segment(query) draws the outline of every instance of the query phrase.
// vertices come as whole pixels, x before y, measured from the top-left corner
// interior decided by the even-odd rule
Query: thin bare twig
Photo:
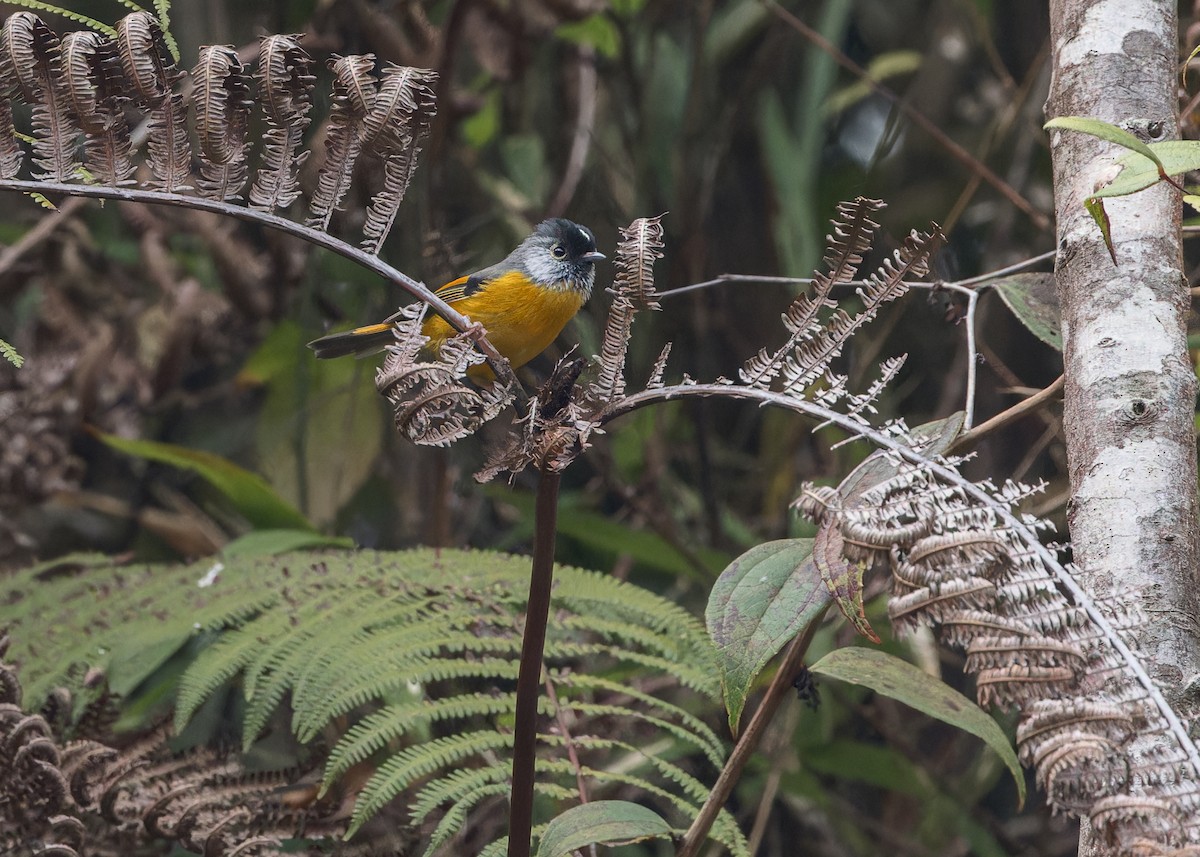
[[[951,451],[959,451],[975,445],[986,435],[1007,425],[1043,405],[1058,395],[1064,387],[1065,376],[1061,376],[1046,388],[998,414],[976,427],[960,435],[954,442]]]
[[[561,183],[548,209],[547,216],[560,216],[565,212],[579,185],[591,143],[596,112],[597,79],[594,48],[589,45],[581,45],[578,50],[578,102],[575,128],[571,147]]]
[[[43,217],[17,240],[0,253],[0,276],[7,272],[19,259],[49,237],[60,226],[83,205],[84,201],[82,197],[71,197],[51,213]]]

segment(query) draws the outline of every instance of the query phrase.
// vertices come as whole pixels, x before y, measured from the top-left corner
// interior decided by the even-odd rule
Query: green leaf
[[[481,148],[495,138],[499,131],[500,125],[500,95],[498,91],[494,90],[487,94],[481,108],[461,122],[459,127],[464,140],[469,146],[476,149]]]
[[[1079,131],[1116,144],[1135,152],[1152,161],[1156,168],[1157,177],[1166,180],[1168,176],[1163,163],[1149,145],[1127,130],[1099,119],[1069,116],[1052,119],[1043,126],[1047,131],[1057,129]]]
[[[1061,352],[1063,346],[1059,308],[1054,275],[1050,273],[1022,273],[1000,279],[987,284],[997,291],[1003,301],[1016,318],[1032,333],[1044,342]]]
[[[318,360],[302,345],[307,336],[294,323],[280,323],[242,374],[252,373],[266,378],[266,394],[255,430],[255,443],[261,470],[278,494],[305,511],[318,526],[330,523],[345,504],[374,473],[383,438],[384,415],[374,381],[374,366],[369,360]]]
[[[238,557],[271,556],[295,550],[318,548],[354,548],[353,539],[327,536],[308,530],[273,529],[271,530],[257,530],[247,533],[225,545],[220,554],[227,559]]]
[[[131,639],[127,638],[113,647],[110,654],[107,675],[107,686],[120,697],[128,697],[143,681],[154,673],[188,642],[192,635],[192,629],[184,627],[172,628],[168,626],[154,633]]]
[[[1142,190],[1155,184],[1164,177],[1158,172],[1160,163],[1167,175],[1176,175],[1200,169],[1200,141],[1190,140],[1168,140],[1148,145],[1154,157],[1152,161],[1138,152],[1129,152],[1117,159],[1115,164],[1119,171],[1115,177],[1095,193],[1096,198],[1108,198],[1126,195]]]
[[[980,738],[994,750],[1012,773],[1022,807],[1025,799],[1024,777],[1016,755],[1007,738],[992,718],[974,703],[945,684],[914,666],[887,653],[862,647],[853,647],[833,650],[810,667],[811,672],[866,687]]]
[[[631,802],[618,800],[600,800],[572,807],[551,821],[540,838],[536,857],[559,857],[595,844],[626,844],[656,838],[671,838],[672,828],[661,816],[647,808]]]
[[[606,14],[596,14],[581,20],[564,24],[558,27],[555,33],[560,38],[573,43],[592,46],[601,57],[612,59],[618,55],[620,48],[620,34],[612,20]]]
[[[1111,234],[1111,223],[1100,197],[1092,197],[1085,201],[1085,207],[1101,231],[1102,237],[1113,264],[1117,266],[1117,260]]]
[[[722,687],[731,730],[735,733],[751,686],[764,665],[808,624],[821,614],[829,603],[830,597],[812,560],[813,541],[808,539],[790,539],[769,542],[754,547],[732,562],[721,575],[712,589],[706,611],[706,626],[718,650]]]
[[[273,529],[313,530],[312,526],[299,511],[278,496],[262,478],[213,453],[148,440],[128,439],[96,431],[96,436],[108,446],[133,456],[164,463],[198,474],[226,496],[240,514],[256,528]]]
[[[0,355],[9,362],[16,368],[21,368],[24,362],[24,358],[16,350],[11,344],[0,338]]]

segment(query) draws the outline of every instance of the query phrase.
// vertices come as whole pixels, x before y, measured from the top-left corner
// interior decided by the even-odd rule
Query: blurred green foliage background
[[[937,221],[950,237],[935,274],[958,280],[1052,250],[1049,160],[1041,123],[1048,72],[1048,10],[1035,0],[698,0],[438,0],[424,3],[399,0],[177,2],[171,21],[187,67],[203,43],[253,48],[260,33],[299,32],[322,70],[303,185],[310,189],[321,157],[329,56],[372,52],[382,61],[439,70],[439,111],[415,181],[382,257],[432,287],[501,258],[539,219],[563,215],[590,226],[611,258],[619,225],[666,211],[667,253],[656,269],[663,291],[731,273],[803,277],[818,264],[835,203],[863,194],[888,201],[877,264],[912,229]],[[412,448],[394,436],[386,403],[375,394],[372,361],[317,362],[303,344],[332,328],[373,321],[393,311],[402,297],[343,259],[272,233],[193,211],[71,201],[50,214],[22,196],[6,195],[0,227],[0,334],[28,359],[20,371],[0,361],[0,559],[9,568],[79,547],[165,559],[208,554],[255,525],[244,510],[191,471],[123,454],[90,430],[214,453],[264,478],[271,491],[322,531],[381,548],[426,544],[524,549],[532,531],[531,483],[477,485],[471,478],[503,424],[449,450]],[[635,579],[700,610],[712,580],[729,559],[752,544],[804,529],[787,508],[802,479],[835,481],[865,454],[784,415],[700,401],[643,411],[615,426],[565,477],[559,560]],[[887,703],[853,698],[805,716],[806,728],[779,734],[806,762],[748,777],[741,800],[750,821],[769,774],[788,797],[763,833],[766,853],[787,854],[796,829],[844,854],[895,836],[898,854],[1068,853],[1071,830],[1035,816],[1014,820],[998,766],[981,763],[970,740],[917,724]],[[796,286],[730,282],[664,299],[663,312],[638,319],[629,366],[649,369],[666,340],[675,342],[667,377],[734,375],[743,360],[784,336],[779,320]],[[888,308],[844,358],[851,378],[865,388],[882,357],[910,354],[881,414],[917,424],[963,407],[967,356],[960,308],[944,295],[919,292]],[[983,419],[1060,374],[1058,354],[1026,331],[994,295],[986,295],[976,321],[983,355],[976,411]],[[1046,412],[1023,419],[979,451],[976,472],[1050,483],[1042,515],[1062,505],[1066,488],[1056,415]],[[587,356],[598,351],[612,269],[601,264],[596,295],[555,347],[525,370],[536,382],[573,343]],[[331,232],[354,237],[381,175],[365,162]],[[110,22],[124,14],[118,2],[77,2],[69,7]],[[59,33],[73,25],[47,15]],[[854,773],[838,790],[828,780]]]

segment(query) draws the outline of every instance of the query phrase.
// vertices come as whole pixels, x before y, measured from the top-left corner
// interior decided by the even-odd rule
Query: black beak
[[[597,251],[592,251],[582,255],[580,258],[583,262],[593,263],[599,261],[604,260],[607,256]]]

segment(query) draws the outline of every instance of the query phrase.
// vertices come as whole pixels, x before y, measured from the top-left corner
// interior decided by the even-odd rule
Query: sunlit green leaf
[[[600,56],[611,59],[618,55],[620,48],[620,34],[612,20],[603,13],[590,16],[581,20],[560,25],[555,32],[558,37],[570,42],[593,47]]]

